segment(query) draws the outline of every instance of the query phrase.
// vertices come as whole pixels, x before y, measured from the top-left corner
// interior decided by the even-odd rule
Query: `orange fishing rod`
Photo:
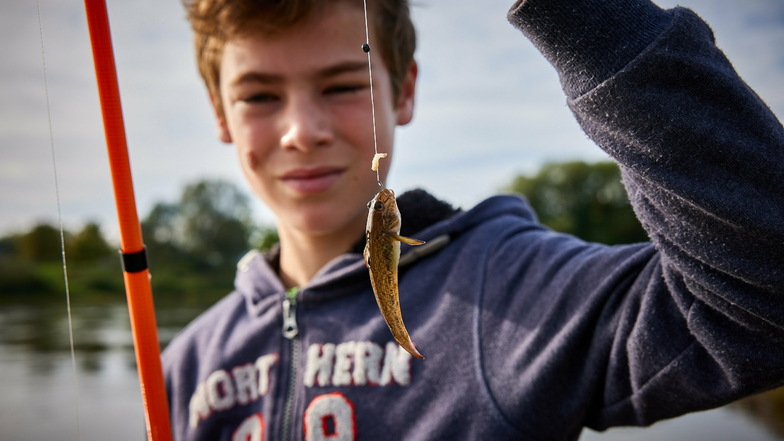
[[[136,206],[128,152],[107,10],[105,0],[84,0],[93,55],[106,140],[121,238],[121,251],[126,292],[147,429],[148,441],[168,441],[172,440],[167,401],[160,357],[160,352],[149,271]]]

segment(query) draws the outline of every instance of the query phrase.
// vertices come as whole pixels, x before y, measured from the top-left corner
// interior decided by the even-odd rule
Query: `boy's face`
[[[370,169],[374,151],[367,58],[360,46],[366,41],[363,11],[344,2],[332,2],[322,14],[317,14],[292,28],[271,35],[253,34],[227,42],[220,67],[220,86],[224,115],[217,118],[220,139],[235,144],[243,172],[252,189],[277,215],[279,228],[312,235],[340,233],[356,235],[365,221],[367,201],[379,190],[375,173]],[[392,150],[394,126],[408,123],[412,117],[416,66],[412,65],[397,100],[393,99],[389,75],[378,52],[373,55],[373,87],[379,152],[388,152],[390,156],[382,161],[381,176],[385,180]]]

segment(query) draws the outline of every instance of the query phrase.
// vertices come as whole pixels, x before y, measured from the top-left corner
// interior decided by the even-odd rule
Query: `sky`
[[[411,10],[418,32],[419,80],[414,121],[398,130],[395,155],[387,186],[400,192],[420,186],[464,209],[503,189],[519,173],[531,173],[546,162],[573,160],[595,161],[608,159],[581,131],[568,109],[554,70],[525,38],[505,20],[512,0],[417,0]],[[0,164],[0,234],[23,231],[38,222],[57,223],[59,203],[65,228],[74,229],[89,221],[99,222],[110,236],[116,233],[116,217],[93,68],[82,1],[40,0],[40,28],[36,0],[6,0],[0,3]],[[196,69],[189,28],[178,0],[107,0],[138,208],[142,219],[156,202],[177,200],[184,185],[205,178],[226,179],[245,189],[232,147],[217,141],[207,96]],[[658,5],[668,8],[679,4],[693,9],[712,25],[717,41],[743,77],[781,119],[784,111],[784,0],[657,0]],[[259,223],[273,224],[273,216],[259,201],[253,206]]]

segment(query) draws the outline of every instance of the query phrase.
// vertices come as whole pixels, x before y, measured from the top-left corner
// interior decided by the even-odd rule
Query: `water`
[[[68,344],[67,323],[64,303],[58,305],[3,305],[0,314],[0,327],[3,331],[0,341],[0,390],[4,391],[0,400],[0,435],[4,441],[58,439],[78,439],[77,408],[80,414],[82,439],[144,439],[144,428],[138,384],[134,384],[135,371],[127,320],[123,318],[124,308],[120,305],[74,309],[75,331],[78,339],[77,366],[78,379],[75,384]]]
[[[75,383],[70,354],[64,302],[50,303],[0,305],[0,408],[0,441],[69,440],[90,440],[139,441],[145,439],[144,419],[134,357],[127,309],[124,304],[108,304],[73,307],[74,329],[77,351],[77,378]],[[784,437],[777,437],[755,419],[731,406],[658,423],[647,429],[620,428],[601,433],[586,430],[580,441],[658,441],[662,440],[717,441],[781,441]],[[178,306],[158,307],[159,334],[164,344],[202,308]],[[77,428],[77,408],[80,422]]]
[[[58,440],[78,440],[80,433],[83,440],[145,440],[145,426],[127,309],[124,304],[74,306],[73,311],[77,370],[75,379],[69,348],[65,302],[57,303],[0,305],[0,391],[0,441]],[[166,343],[201,308],[177,307],[160,312],[160,338]]]

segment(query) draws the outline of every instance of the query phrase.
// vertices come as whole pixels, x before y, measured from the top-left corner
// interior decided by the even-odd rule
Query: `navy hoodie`
[[[589,137],[618,161],[636,212],[653,243],[608,247],[556,233],[541,226],[524,200],[511,196],[492,197],[470,210],[455,212],[421,191],[400,197],[405,232],[429,244],[403,250],[400,278],[401,307],[408,328],[425,361],[416,360],[396,345],[378,311],[359,247],[327,264],[306,287],[287,293],[277,275],[274,255],[249,254],[239,265],[235,291],[191,323],[166,349],[163,358],[175,440],[574,440],[585,426],[600,430],[615,425],[646,425],[661,419],[718,406],[784,382],[784,129],[763,102],[743,83],[715,44],[710,29],[692,12],[679,8],[667,11],[639,0],[529,0],[515,4],[508,16],[554,66],[560,76],[571,109]]]

